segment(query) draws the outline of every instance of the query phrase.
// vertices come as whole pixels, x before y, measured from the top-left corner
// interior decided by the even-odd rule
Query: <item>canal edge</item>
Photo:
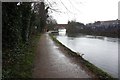
[[[68,54],[72,56],[80,59],[80,61],[84,67],[91,71],[94,75],[95,74],[96,77],[101,80],[102,79],[115,80],[118,78],[114,78],[106,72],[101,69],[97,67],[93,64],[83,58],[81,57],[83,56],[81,56],[77,53],[68,48],[59,41],[54,37],[54,34],[50,33],[49,34],[49,35],[54,42],[62,46],[63,48],[64,46],[64,48],[68,53]]]

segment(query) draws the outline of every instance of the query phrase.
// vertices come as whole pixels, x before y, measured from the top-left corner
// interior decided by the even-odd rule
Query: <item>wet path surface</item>
[[[36,54],[35,63],[33,71],[33,78],[90,78],[90,76],[83,70],[82,69],[80,66],[81,65],[78,65],[72,62],[69,57],[65,56],[63,52],[58,49],[58,45],[57,47],[54,42],[51,39],[48,34],[43,34],[40,39],[40,42],[39,42]]]

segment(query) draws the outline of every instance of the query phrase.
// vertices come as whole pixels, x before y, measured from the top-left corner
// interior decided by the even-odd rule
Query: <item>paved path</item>
[[[70,61],[70,58],[64,55],[63,51],[60,51],[60,49],[58,49],[59,47],[55,45],[55,44],[51,39],[48,34],[43,34],[40,39],[40,42],[39,42],[36,54],[35,63],[33,71],[33,78],[90,78],[90,76],[83,70],[82,69],[80,66],[81,65],[78,65]]]

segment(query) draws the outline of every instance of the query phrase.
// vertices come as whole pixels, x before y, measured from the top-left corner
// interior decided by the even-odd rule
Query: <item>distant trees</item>
[[[57,21],[54,19],[53,18],[51,15],[47,20],[47,25],[46,26],[48,30],[54,30],[55,28],[56,23],[57,25]]]
[[[119,28],[120,26],[119,27],[119,22],[113,24],[111,21],[112,24],[108,24],[107,22],[107,25],[103,24],[100,23],[102,22],[98,21],[94,23],[92,23],[85,25],[82,23],[77,22],[73,21],[69,21],[68,23],[67,32],[69,34],[73,34],[80,33],[92,35],[107,36],[115,37],[119,37],[118,34],[118,30],[120,30]]]
[[[74,33],[79,33],[81,28],[82,30],[84,28],[84,24],[82,23],[77,22],[73,21],[68,21],[67,33],[76,34]]]
[[[108,23],[109,22],[104,22],[104,24],[100,24],[102,23],[99,21],[89,25],[88,23],[86,26],[88,29],[85,30],[89,30],[89,33],[86,34],[96,35],[103,36],[115,37],[118,37],[119,24],[117,20],[114,20],[112,23],[112,21]]]

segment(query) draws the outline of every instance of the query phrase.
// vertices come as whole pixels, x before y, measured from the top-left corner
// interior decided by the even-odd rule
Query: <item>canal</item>
[[[100,68],[104,71],[116,78],[118,77],[118,46],[120,43],[120,39],[116,38],[107,37],[99,36],[85,35],[81,34],[73,35],[67,35],[65,31],[63,30],[61,31],[59,31],[59,35],[56,36],[57,40],[58,40],[62,43],[67,47],[74,51],[75,52],[82,54],[84,54],[83,57],[83,58],[87,60],[93,64]]]

